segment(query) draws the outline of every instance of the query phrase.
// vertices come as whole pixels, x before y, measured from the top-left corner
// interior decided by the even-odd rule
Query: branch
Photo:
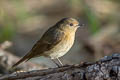
[[[25,80],[120,80],[120,54],[114,54],[111,56],[106,56],[98,61],[93,63],[84,63],[86,62],[79,64],[81,65],[69,65],[63,66],[59,68],[52,68],[41,70],[35,70],[26,72],[14,73],[10,74],[0,77],[0,80],[18,80],[16,79]]]

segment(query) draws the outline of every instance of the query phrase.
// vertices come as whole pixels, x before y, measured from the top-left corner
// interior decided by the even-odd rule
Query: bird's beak
[[[85,25],[83,24],[79,24],[78,27],[83,27]]]

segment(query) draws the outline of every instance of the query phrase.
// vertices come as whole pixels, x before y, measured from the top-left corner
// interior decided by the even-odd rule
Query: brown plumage
[[[72,46],[74,42],[75,37],[75,33],[78,27],[79,27],[79,23],[76,19],[70,18],[65,18],[61,20],[52,27],[47,30],[41,38],[33,47],[29,53],[27,54],[15,64],[11,67],[14,67],[18,65],[24,61],[28,61],[29,59],[42,56],[51,58],[52,59],[57,59],[67,53]]]

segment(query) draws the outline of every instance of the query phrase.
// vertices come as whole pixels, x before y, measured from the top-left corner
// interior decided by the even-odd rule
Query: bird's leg
[[[54,59],[50,59],[58,66],[56,67],[59,67],[63,66],[63,64],[60,60],[59,58],[56,58],[59,63],[59,65]]]
[[[63,66],[63,64],[58,57],[57,59],[61,66]]]
[[[58,66],[56,67],[60,67],[60,65],[53,59],[51,59],[53,62],[54,63]]]

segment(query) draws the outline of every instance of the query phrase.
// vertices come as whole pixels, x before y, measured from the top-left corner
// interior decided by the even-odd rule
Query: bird
[[[25,61],[25,62],[33,58],[39,57],[42,56],[49,58],[58,66],[63,66],[63,64],[60,60],[59,58],[66,54],[71,48],[73,45],[75,39],[75,35],[76,31],[81,25],[80,25],[78,20],[74,18],[64,18],[62,19],[55,24],[54,26],[50,27],[36,43],[28,53],[16,63],[11,67],[13,68],[17,66],[21,63]],[[58,60],[58,61],[60,65],[54,61],[55,59]]]

